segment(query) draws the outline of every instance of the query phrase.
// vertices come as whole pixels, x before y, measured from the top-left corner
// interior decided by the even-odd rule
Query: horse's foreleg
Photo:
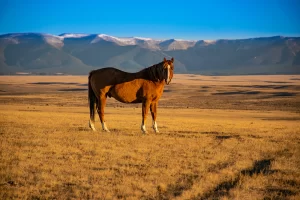
[[[102,125],[102,129],[107,132],[111,132],[109,130],[106,126],[106,124],[104,118],[104,111],[106,104],[106,97],[104,96],[100,96],[99,101],[98,114]]]
[[[156,119],[157,115],[157,105],[158,103],[156,102],[154,103],[152,103],[150,107],[150,109],[152,117],[152,127],[157,134],[159,131],[157,125]]]
[[[146,126],[145,128],[145,123],[147,116],[148,111],[150,106],[150,102],[146,100],[146,102],[145,100],[142,104],[142,120],[141,129],[143,133],[147,133]]]

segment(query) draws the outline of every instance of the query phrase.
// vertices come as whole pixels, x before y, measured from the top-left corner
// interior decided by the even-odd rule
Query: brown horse
[[[124,103],[142,103],[142,121],[141,130],[145,133],[147,133],[145,125],[145,122],[148,111],[150,109],[153,121],[153,128],[155,132],[159,132],[158,130],[156,121],[158,101],[162,95],[165,83],[168,85],[173,77],[174,64],[174,59],[168,60],[164,58],[163,62],[154,65],[135,73],[129,73],[113,68],[104,68],[96,70],[90,72],[88,80],[88,91],[90,111],[90,116],[89,127],[95,131],[94,122],[95,107],[96,107],[102,126],[103,130],[109,132],[108,128],[106,126],[104,116],[104,110],[107,97],[113,97],[117,100]]]

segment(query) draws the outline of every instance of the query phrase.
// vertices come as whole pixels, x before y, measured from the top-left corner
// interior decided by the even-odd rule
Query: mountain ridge
[[[174,39],[158,40],[149,38],[135,37],[117,37],[104,34],[84,34],[64,33],[59,35],[55,35],[44,33],[9,33],[0,35],[0,74],[13,74],[17,72],[45,73],[50,74],[56,73],[73,74],[86,74],[93,69],[111,66],[127,71],[137,71],[162,61],[164,57],[175,57],[175,72],[182,73],[221,74],[227,75],[242,74],[300,74],[300,37],[287,37],[281,36],[263,37],[244,39],[190,40]]]

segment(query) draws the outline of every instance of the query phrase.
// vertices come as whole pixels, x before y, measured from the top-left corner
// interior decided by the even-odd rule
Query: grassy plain
[[[300,76],[216,76],[176,75],[171,84],[166,87],[158,108],[158,125],[161,133],[155,134],[151,128],[150,113],[147,122],[148,135],[143,135],[140,130],[141,116],[141,104],[123,104],[112,99],[108,100],[106,111],[106,122],[112,133],[105,133],[100,130],[100,123],[95,124],[99,132],[92,132],[88,129],[87,76],[0,76],[0,199],[300,199]]]

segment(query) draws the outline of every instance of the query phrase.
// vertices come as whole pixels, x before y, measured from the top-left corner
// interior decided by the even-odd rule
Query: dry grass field
[[[141,114],[141,104],[123,104],[109,98],[106,109],[106,121],[111,133],[101,132],[99,120],[96,126],[99,132],[91,132],[88,127],[89,113],[87,95],[87,76],[0,76],[0,199],[195,199],[300,199],[300,76],[216,76],[182,75],[176,74],[171,84],[165,87],[165,91],[159,105],[157,122],[161,133],[156,134],[151,128],[151,118],[149,113],[147,121],[148,134],[144,135],[140,132]]]

